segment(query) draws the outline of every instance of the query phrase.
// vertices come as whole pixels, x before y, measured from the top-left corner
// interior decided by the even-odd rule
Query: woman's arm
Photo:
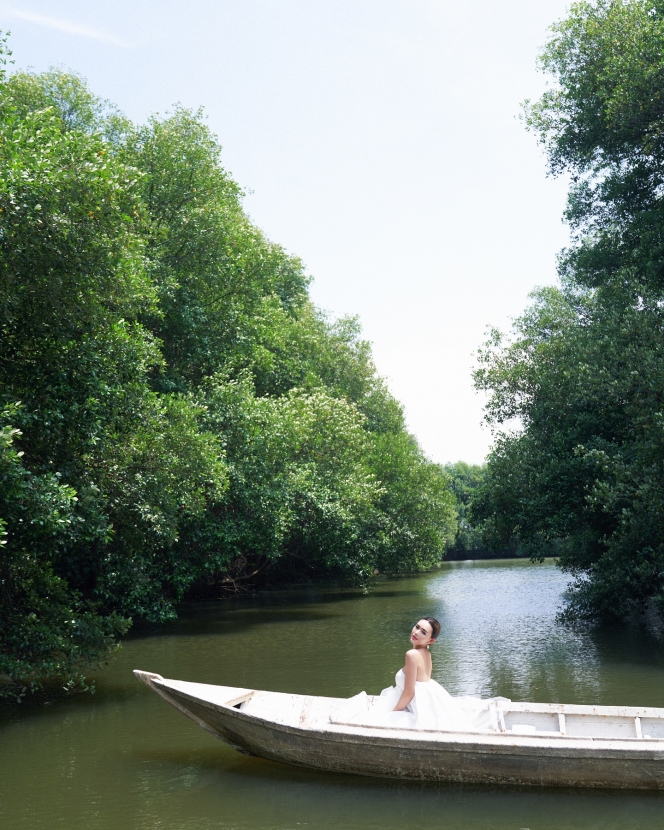
[[[402,711],[406,708],[413,698],[415,693],[415,684],[416,680],[419,656],[415,650],[411,650],[406,653],[405,659],[404,676],[405,674],[404,690],[398,702],[393,711]]]

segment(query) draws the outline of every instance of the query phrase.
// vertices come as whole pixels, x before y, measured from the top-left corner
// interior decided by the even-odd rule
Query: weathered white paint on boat
[[[493,730],[470,732],[429,731],[387,728],[364,723],[372,698],[363,693],[349,700],[270,692],[165,679],[161,675],[136,670],[134,674],[175,708],[239,751],[275,761],[323,770],[374,776],[479,783],[608,788],[635,788],[664,789],[664,709],[524,703],[510,703],[493,709]]]

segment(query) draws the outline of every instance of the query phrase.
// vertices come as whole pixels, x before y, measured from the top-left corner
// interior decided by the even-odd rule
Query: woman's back
[[[421,649],[410,649],[406,654],[406,665],[403,670],[405,672],[410,659],[415,663],[416,671],[415,681],[419,682],[427,682],[431,679],[432,669],[432,660],[429,652]]]

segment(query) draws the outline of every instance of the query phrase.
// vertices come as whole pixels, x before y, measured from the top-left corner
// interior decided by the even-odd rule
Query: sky
[[[245,210],[268,237],[302,259],[312,277],[311,297],[333,317],[359,316],[365,338],[371,341],[377,368],[405,409],[408,426],[433,461],[482,463],[491,445],[491,431],[482,424],[484,397],[472,387],[474,356],[492,326],[506,331],[526,307],[532,288],[556,282],[556,253],[568,243],[568,231],[562,220],[568,182],[549,177],[541,148],[519,120],[521,101],[538,98],[548,83],[535,64],[550,25],[565,15],[568,4],[559,0],[131,0],[96,2],[71,0],[0,0],[0,30],[9,31],[16,68],[67,67],[86,77],[92,89],[139,123],[155,112],[166,113],[174,103],[204,108],[210,126],[223,143],[223,165],[246,191]]]

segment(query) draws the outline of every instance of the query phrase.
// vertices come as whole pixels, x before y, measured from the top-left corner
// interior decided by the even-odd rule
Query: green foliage
[[[166,118],[151,117],[146,126],[132,131],[121,155],[142,172],[141,195],[145,210],[145,235],[148,243],[149,269],[158,291],[160,314],[149,319],[149,326],[162,341],[165,367],[160,388],[181,390],[226,367],[230,361],[235,369],[250,368],[268,392],[283,392],[285,384],[279,384],[279,352],[291,345],[283,332],[306,299],[306,281],[300,261],[286,255],[282,248],[267,241],[241,210],[241,191],[220,165],[220,147],[199,114],[179,108]]]
[[[459,462],[446,464],[444,468],[450,478],[451,484],[451,490],[455,498],[458,521],[458,529],[450,553],[459,553],[486,550],[487,546],[484,536],[483,526],[474,523],[472,513],[472,501],[485,479],[485,466],[473,465],[460,461]]]
[[[189,547],[196,551],[210,577],[224,575],[224,582],[233,584],[260,570],[261,574],[287,559],[291,566],[317,573],[331,572],[361,583],[371,571],[375,546],[371,534],[375,500],[381,489],[365,463],[367,437],[363,420],[353,404],[320,388],[310,393],[295,389],[280,397],[257,396],[249,374],[234,381],[215,375],[204,386],[207,415],[205,423],[209,430],[224,435],[230,480],[227,497],[215,505],[205,518],[190,529]]]
[[[440,562],[457,526],[447,475],[426,459],[405,429],[402,410],[378,376],[356,320],[330,321],[310,304],[303,264],[264,237],[242,211],[242,191],[220,164],[220,147],[199,113],[180,108],[137,127],[92,94],[79,76],[52,72],[0,74],[0,402],[2,406],[0,506],[0,676],[14,695],[56,677],[71,687],[88,667],[104,659],[134,617],[156,621],[172,617],[177,601],[268,580],[333,576],[361,586],[376,569],[398,572],[432,567]]]
[[[381,572],[400,573],[429,569],[441,562],[446,550],[455,538],[457,527],[455,501],[450,489],[450,479],[440,466],[427,460],[412,437],[404,432],[375,434],[370,459],[373,471],[385,487],[378,504],[381,511],[381,545],[376,565]]]
[[[541,68],[555,77],[556,83],[536,104],[526,106],[526,123],[537,132],[547,151],[553,173],[569,171],[573,178],[566,215],[575,233],[575,246],[562,254],[562,271],[581,285],[595,287],[610,281],[635,278],[660,291],[664,286],[664,223],[661,205],[661,192],[664,181],[664,136],[661,127],[664,116],[664,4],[659,0],[599,0],[574,4],[567,19],[552,27],[552,36],[541,56]]]
[[[8,422],[16,415],[17,407],[10,407],[0,414],[3,422],[0,432],[0,503],[4,508],[4,518],[0,519],[0,673],[6,678],[0,689],[0,695],[21,698],[28,688],[37,688],[42,677],[56,676],[65,682],[77,681],[81,671],[110,655],[115,637],[127,631],[127,622],[114,613],[102,614],[93,603],[84,601],[78,592],[69,590],[66,582],[55,574],[45,552],[50,547],[70,541],[77,533],[76,496],[73,488],[61,483],[59,474],[49,473],[36,475],[25,468],[23,451],[17,451],[14,442],[22,433]]]
[[[660,2],[597,0],[573,4],[567,18],[555,26],[540,59],[542,68],[554,76],[554,85],[534,104],[526,104],[526,124],[537,132],[548,154],[552,173],[569,172],[572,181],[566,216],[573,230],[573,243],[560,257],[562,288],[536,291],[533,304],[516,324],[511,342],[495,333],[481,356],[476,384],[492,394],[486,416],[499,433],[474,510],[497,542],[516,534],[535,555],[557,543],[563,568],[577,577],[566,613],[568,618],[618,618],[656,606],[664,609],[664,556],[663,513],[664,436],[661,425],[664,391],[662,306],[664,283],[663,136],[664,6]]]
[[[486,481],[474,509],[489,523],[497,543],[517,534],[536,553],[557,540],[567,540],[561,551],[561,566],[578,577],[569,613],[578,616],[620,617],[645,609],[650,600],[660,601],[664,584],[662,521],[664,517],[664,439],[661,404],[664,387],[662,315],[661,305],[629,290],[602,289],[595,292],[548,289],[539,291],[529,312],[517,324],[515,341],[505,345],[498,337],[482,355],[484,366],[477,372],[478,385],[493,392],[488,414],[495,424],[506,424],[517,417],[523,430],[502,433],[490,457]]]

